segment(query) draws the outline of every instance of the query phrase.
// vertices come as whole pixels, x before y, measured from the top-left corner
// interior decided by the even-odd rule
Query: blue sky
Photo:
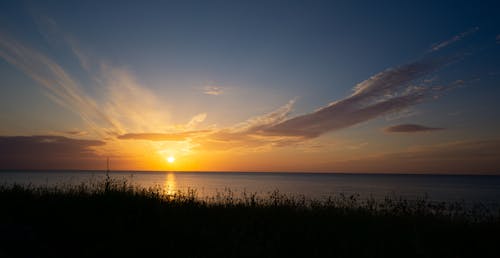
[[[15,136],[57,135],[62,137],[104,141],[105,150],[96,151],[96,159],[121,145],[115,136],[130,134],[203,132],[175,141],[169,140],[151,148],[160,153],[167,152],[186,157],[186,163],[210,149],[211,143],[229,140],[221,134],[231,130],[231,142],[246,153],[265,152],[270,156],[291,157],[320,143],[333,142],[319,151],[318,158],[304,157],[299,170],[334,170],[345,167],[328,163],[330,154],[357,146],[354,156],[361,157],[396,153],[437,145],[498,139],[500,126],[497,117],[500,74],[500,20],[497,16],[500,6],[496,1],[426,1],[412,2],[390,1],[371,2],[367,1],[182,1],[122,1],[3,1],[0,5],[0,35],[6,42],[0,49],[6,53],[0,61],[0,82],[4,93],[0,98],[0,133],[6,137]],[[41,54],[62,69],[72,80],[63,82],[56,91],[40,84],[21,64],[29,57],[43,66],[44,62],[32,56]],[[427,98],[362,117],[341,111],[406,94],[412,86],[430,89]],[[387,92],[376,92],[377,100],[368,92],[350,99],[357,85],[378,74],[388,83],[370,82]],[[428,65],[438,61],[442,62],[436,67],[423,69],[421,74],[409,76],[408,72],[397,72],[398,67],[414,64]],[[443,129],[393,133],[388,127],[407,124]],[[64,83],[77,84],[75,93],[84,95],[85,103],[74,104],[77,99],[68,97]],[[225,158],[229,153],[221,153],[219,157],[199,158],[199,170]],[[349,102],[333,108],[326,117],[315,111],[337,101]],[[235,137],[242,124],[263,123],[264,119],[270,124],[246,127],[245,139]],[[262,157],[249,156],[256,170],[266,170]],[[388,84],[394,76],[408,76],[397,89]],[[278,161],[270,170],[290,169]],[[265,116],[281,109],[283,117]],[[16,55],[15,46],[22,46],[26,53]],[[110,134],[113,120],[121,129]],[[340,159],[343,163],[353,159],[344,153]],[[79,135],[60,134],[69,131],[86,132]],[[159,143],[137,138],[145,145]],[[487,171],[499,171],[495,162]],[[52,79],[53,73],[38,69]],[[303,137],[296,139],[275,139],[279,137]],[[234,170],[238,168],[229,166],[220,169]],[[268,139],[255,147],[262,137]]]

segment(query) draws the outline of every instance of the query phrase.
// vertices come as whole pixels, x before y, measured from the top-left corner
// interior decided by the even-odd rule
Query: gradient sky
[[[0,169],[105,169],[106,157],[111,158],[112,170],[276,171],[500,174],[500,2],[492,1],[164,1],[0,1]],[[175,157],[175,163],[166,162],[169,156]]]

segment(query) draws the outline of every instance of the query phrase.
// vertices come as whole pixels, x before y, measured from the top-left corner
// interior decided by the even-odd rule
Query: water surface
[[[285,194],[299,196],[304,196],[309,199],[323,199],[333,195],[342,193],[348,195],[358,194],[362,198],[372,197],[376,199],[381,199],[387,196],[414,199],[427,197],[429,200],[450,202],[463,201],[470,203],[500,204],[500,176],[431,175],[353,174],[289,173],[220,172],[143,172],[122,171],[122,172],[109,172],[110,177],[116,179],[124,179],[133,184],[144,187],[159,187],[170,193],[195,189],[200,197],[214,196],[217,192],[223,192],[229,189],[239,195],[244,191],[264,196],[276,190]],[[104,179],[106,175],[104,171],[1,171],[0,176],[0,184],[31,184],[37,186],[47,186],[95,182]]]

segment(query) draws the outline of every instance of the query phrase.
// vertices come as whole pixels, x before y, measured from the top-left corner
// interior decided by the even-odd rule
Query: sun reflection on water
[[[175,175],[174,173],[170,172],[171,173],[167,173],[166,177],[165,186],[165,191],[167,195],[173,195],[177,191],[176,187],[177,185]]]

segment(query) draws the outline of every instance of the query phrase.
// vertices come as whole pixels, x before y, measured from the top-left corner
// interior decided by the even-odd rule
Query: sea
[[[161,189],[170,194],[178,192],[196,191],[197,196],[203,198],[212,196],[230,191],[236,196],[246,193],[264,197],[277,191],[281,194],[317,200],[324,200],[329,197],[342,194],[346,196],[354,195],[361,199],[370,198],[378,200],[386,198],[401,198],[409,200],[424,199],[437,202],[464,202],[468,204],[479,203],[494,207],[500,207],[500,176],[486,175],[423,175],[393,174],[352,174],[328,173],[245,172],[181,172],[113,171],[108,173],[110,178],[121,181],[125,180],[130,184],[140,187]],[[0,171],[0,185],[21,184],[35,186],[61,186],[100,182],[106,178],[106,171]]]

